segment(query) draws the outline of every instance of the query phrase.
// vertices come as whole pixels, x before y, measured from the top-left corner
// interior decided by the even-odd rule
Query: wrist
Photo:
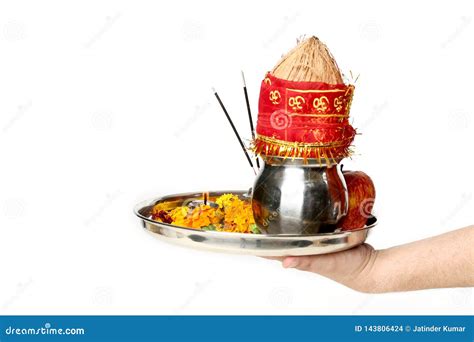
[[[385,251],[376,250],[371,246],[367,244],[358,247],[360,255],[361,261],[356,269],[355,267],[350,274],[346,274],[345,280],[341,282],[357,291],[367,293],[379,293],[386,292],[386,286],[383,281],[383,277],[381,277],[381,253]]]
[[[388,263],[389,257],[391,252],[390,249],[385,249],[381,250],[374,250],[371,262],[370,267],[367,268],[367,272],[366,276],[369,281],[367,292],[370,293],[384,293],[394,291],[391,289],[393,280],[389,276],[390,272],[387,272],[388,267]]]

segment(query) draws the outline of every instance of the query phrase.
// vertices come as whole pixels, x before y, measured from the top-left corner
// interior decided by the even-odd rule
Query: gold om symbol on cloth
[[[298,109],[302,109],[302,104],[306,103],[305,102],[305,99],[301,96],[298,96],[294,97],[290,97],[288,103],[290,107],[294,110]]]
[[[272,90],[274,91],[270,91],[269,96],[270,101],[274,104],[279,104],[281,100],[281,95],[279,91],[277,90]]]
[[[324,113],[327,111],[329,102],[328,98],[326,96],[322,96],[318,98],[315,98],[313,101],[313,106],[319,114],[320,113]]]
[[[334,106],[337,112],[340,112],[343,108],[344,99],[342,95],[340,96],[335,98],[334,101]]]

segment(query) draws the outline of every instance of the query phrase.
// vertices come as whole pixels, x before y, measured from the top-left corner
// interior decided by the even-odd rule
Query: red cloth
[[[262,82],[259,103],[259,110],[257,126],[256,151],[264,155],[270,155],[312,158],[343,158],[349,154],[349,148],[356,133],[354,129],[348,122],[350,106],[354,89],[353,85],[337,84],[329,84],[321,82],[301,82],[289,81],[277,78],[268,73]],[[288,150],[291,146],[295,146],[294,150]]]

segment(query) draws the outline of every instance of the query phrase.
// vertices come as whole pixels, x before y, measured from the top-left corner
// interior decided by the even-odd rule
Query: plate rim
[[[141,210],[152,205],[158,201],[163,200],[167,198],[189,196],[202,194],[204,192],[187,192],[185,193],[177,193],[159,197],[149,200],[142,201],[135,205],[134,209],[134,213],[137,217],[154,225],[163,225],[168,228],[178,230],[182,230],[188,232],[196,232],[202,234],[208,234],[211,236],[231,236],[235,238],[255,239],[268,238],[277,238],[286,239],[290,238],[327,237],[334,237],[347,235],[356,232],[373,229],[377,225],[378,220],[375,214],[366,219],[373,218],[375,221],[369,225],[367,225],[362,228],[337,232],[333,232],[316,234],[255,234],[231,232],[210,231],[179,226],[153,220],[141,214],[140,211]],[[230,193],[244,195],[248,193],[248,191],[240,190],[214,190],[207,193]],[[145,226],[145,230],[150,231]]]

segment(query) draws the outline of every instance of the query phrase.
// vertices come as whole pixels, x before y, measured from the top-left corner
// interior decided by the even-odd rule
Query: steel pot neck
[[[341,159],[325,159],[305,158],[307,159],[299,158],[294,158],[270,157],[266,156],[262,159],[266,165],[277,166],[285,166],[292,167],[290,166],[307,167],[316,167],[329,168],[338,165]]]

